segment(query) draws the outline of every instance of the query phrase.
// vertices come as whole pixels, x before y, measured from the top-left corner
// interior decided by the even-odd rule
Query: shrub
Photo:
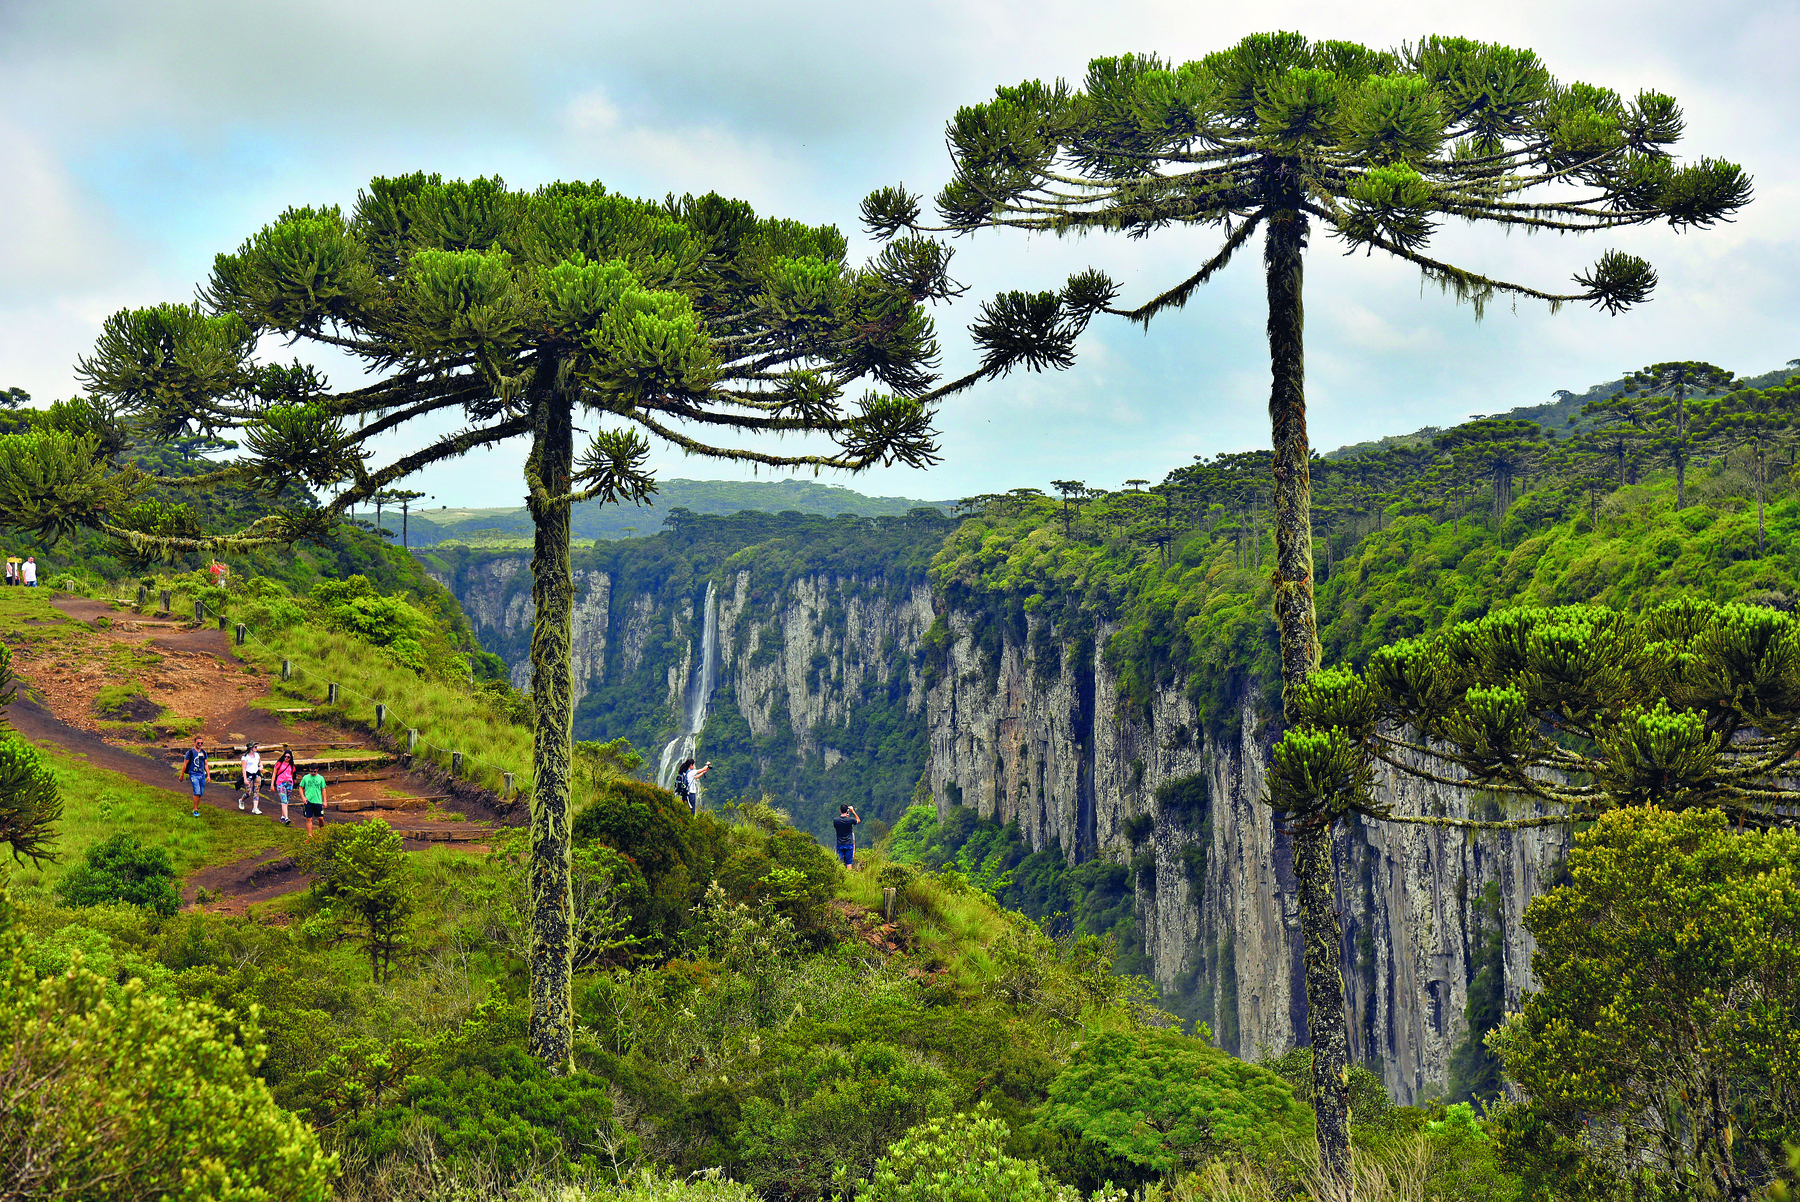
[[[322,835],[309,843],[297,857],[301,869],[315,875],[314,896],[326,906],[310,925],[313,930],[327,929],[340,920],[347,922],[370,959],[372,975],[378,983],[388,978],[395,956],[408,944],[408,932],[416,902],[405,859],[401,836],[379,818],[363,822],[328,827]]]
[[[119,988],[80,966],[41,981],[16,958],[0,984],[0,1026],[10,1037],[0,1045],[0,1196],[59,1202],[102,1197],[116,1202],[157,1199],[324,1202],[333,1166],[306,1125],[276,1103],[256,1074],[256,1054],[221,1034],[221,1015],[209,1007],[148,995],[140,980]]]
[[[876,1166],[870,1180],[857,1188],[857,1202],[1008,1202],[1082,1202],[1078,1190],[1046,1178],[1040,1165],[1006,1155],[1003,1150],[1008,1133],[1006,1124],[982,1111],[926,1122],[895,1143]],[[1122,1202],[1126,1196],[1120,1191],[1102,1190],[1092,1194],[1092,1202]]]
[[[870,1041],[846,1047],[800,1045],[784,1040],[767,1054],[776,1067],[759,1085],[759,1096],[744,1100],[738,1137],[746,1181],[768,1196],[812,1199],[826,1193],[840,1170],[859,1180],[869,1175],[888,1146],[921,1120],[950,1110],[950,1078],[935,1065],[890,1044]]]
[[[1221,1151],[1263,1149],[1310,1132],[1313,1117],[1280,1076],[1191,1038],[1167,1031],[1105,1031],[1086,1040],[1054,1082],[1040,1121],[1048,1128],[1075,1133],[1130,1162],[1161,1173],[1192,1166]]]
[[[174,869],[165,850],[145,844],[129,833],[120,833],[89,849],[82,862],[67,872],[55,890],[62,903],[74,907],[90,907],[117,901],[143,907],[163,916],[174,914],[181,906]]]
[[[1524,918],[1538,945],[1531,965],[1542,986],[1487,1039],[1532,1104],[1508,1112],[1498,1124],[1504,1164],[1550,1181],[1567,1175],[1573,1158],[1586,1157],[1597,1174],[1658,1177],[1652,1184],[1674,1190],[1699,1177],[1722,1197],[1741,1185],[1768,1182],[1780,1168],[1783,1144],[1800,1125],[1800,833],[1789,830],[1735,832],[1722,812],[1630,808],[1608,813],[1576,838],[1568,860],[1570,882],[1532,900]],[[1682,1099],[1679,1125],[1669,1122],[1670,1099]]]
[[[670,791],[632,780],[616,780],[600,797],[577,813],[572,824],[572,840],[579,842],[602,842],[630,857],[639,867],[654,890],[666,876],[692,863],[692,851],[685,833],[690,816]]]
[[[521,1022],[481,1016],[469,1021],[447,1041],[433,1062],[407,1078],[401,1100],[347,1123],[346,1132],[378,1156],[408,1149],[415,1128],[427,1136],[440,1154],[451,1159],[486,1162],[511,1177],[553,1161],[581,1162],[599,1133],[610,1129],[612,1111],[606,1079],[578,1070],[558,1077],[523,1047]]]

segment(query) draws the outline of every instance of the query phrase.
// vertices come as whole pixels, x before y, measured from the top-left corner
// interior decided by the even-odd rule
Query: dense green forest
[[[916,508],[928,506],[948,511],[950,504],[865,495],[844,486],[793,478],[766,482],[673,479],[658,481],[656,492],[640,506],[605,505],[593,500],[574,507],[571,523],[573,537],[584,540],[647,537],[660,532],[673,512],[727,515],[748,511],[774,514],[788,512],[830,517],[846,513],[862,517],[903,516]],[[405,519],[405,533],[411,546],[426,547],[446,542],[480,546],[511,544],[529,545],[532,528],[526,508],[454,509],[430,506],[428,502]],[[390,506],[371,516],[397,539],[402,536],[403,518]]]
[[[375,821],[337,828],[317,847],[297,847],[315,883],[239,918],[165,904],[181,873],[240,854],[228,819],[172,843],[156,835],[171,800],[51,751],[70,832],[55,861],[13,870],[7,883],[5,1008],[64,1074],[45,1102],[10,1107],[18,1147],[45,1137],[105,1140],[128,1153],[135,1181],[172,1182],[183,1171],[154,1152],[164,1126],[96,1127],[94,1115],[154,1113],[156,1057],[218,1059],[197,1115],[258,1115],[247,1146],[228,1123],[180,1118],[187,1142],[244,1180],[282,1178],[284,1198],[548,1197],[535,1182],[576,1180],[579,1190],[662,1198],[693,1172],[692,1196],[814,1198],[839,1189],[839,1174],[880,1181],[963,1163],[978,1197],[1002,1176],[1047,1199],[1114,1186],[1200,1197],[1286,1197],[1310,1181],[1305,1052],[1233,1060],[1202,1025],[1185,1034],[1145,979],[1133,900],[1148,860],[1104,857],[1078,864],[962,807],[896,806],[886,843],[849,874],[780,810],[750,799],[692,818],[667,794],[629,778],[629,753],[613,748],[583,780],[574,832],[582,921],[576,1072],[552,1077],[524,1051],[524,849],[506,832],[485,852],[403,853]],[[1234,489],[1255,467],[1213,463],[1148,489],[1064,500],[1023,491],[966,503],[963,519],[676,515],[666,531],[589,552],[619,580],[677,604],[701,600],[706,582],[749,570],[751,603],[772,605],[795,579],[826,567],[907,588],[920,581],[997,625],[1038,613],[1075,632],[1102,614],[1120,625],[1105,653],[1120,669],[1130,705],[1156,684],[1182,678],[1212,718],[1271,680],[1265,528]],[[1791,541],[1800,505],[1782,455],[1721,444],[1688,472],[1688,507],[1676,510],[1669,470],[1648,463],[1605,490],[1543,466],[1515,496],[1420,497],[1403,477],[1370,499],[1355,475],[1338,476],[1353,512],[1320,548],[1326,654],[1353,663],[1395,639],[1510,606],[1594,599],[1633,609],[1685,593],[1785,608],[1800,592]],[[1631,1189],[1618,1161],[1569,1143],[1555,1114],[1508,1104],[1483,1085],[1509,1053],[1523,1075],[1544,1065],[1484,1036],[1500,1019],[1492,993],[1472,990],[1465,1096],[1394,1108],[1371,1073],[1356,1069],[1355,1138],[1369,1171],[1416,1182],[1416,1197],[1563,1197],[1574,1173],[1592,1198]],[[332,638],[364,641],[425,688],[459,687],[522,738],[518,697],[473,687],[448,658],[412,656],[388,633],[345,624],[315,547],[263,575],[241,562],[218,602],[258,622],[336,623]],[[1758,842],[1692,825],[1668,833],[1612,827],[1581,836],[1556,908],[1532,911],[1533,931],[1579,961],[1611,953],[1582,944],[1581,906],[1617,906],[1616,848],[1649,838],[1706,848],[1722,837],[1775,873],[1800,872],[1789,835]],[[339,556],[457,639],[438,588],[366,533],[349,531]],[[620,680],[583,711],[666,731],[665,657],[656,680]],[[115,558],[69,546],[56,570],[78,590],[109,595],[137,579]],[[58,1015],[103,1016],[102,1044],[60,1043]],[[1761,1127],[1743,1153],[1766,1177],[1780,1130]],[[477,559],[453,548],[419,563],[453,577]],[[102,1064],[144,1066],[112,1077],[105,1106],[91,1102]],[[1649,947],[1664,920],[1653,906],[1634,919]],[[778,806],[797,801],[766,776],[754,778]]]

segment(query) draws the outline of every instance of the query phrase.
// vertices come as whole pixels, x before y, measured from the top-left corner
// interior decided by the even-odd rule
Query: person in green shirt
[[[323,814],[326,803],[326,781],[316,768],[309,768],[306,774],[300,778],[299,784],[304,800],[304,814],[308,836],[312,836],[314,818],[318,819],[321,830],[323,826]]]

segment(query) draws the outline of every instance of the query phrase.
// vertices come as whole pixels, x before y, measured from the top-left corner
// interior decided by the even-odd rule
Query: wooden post
[[[194,620],[197,625],[204,625],[205,617],[205,607],[203,602],[197,600],[194,603]]]
[[[171,612],[172,602],[172,596],[170,590],[160,590],[160,612],[166,614]]]
[[[218,626],[219,630],[224,631],[227,627],[227,620],[225,616],[221,615],[218,618]]]
[[[377,703],[375,707],[375,728],[377,731],[381,730],[385,720],[387,709],[385,704]]]
[[[415,754],[418,740],[418,730],[408,728],[406,735],[406,752],[409,757]]]
[[[463,753],[459,751],[452,751],[452,775],[460,777],[462,772]]]
[[[142,609],[147,601],[149,589],[140,583],[137,592],[136,608]]]
[[[503,773],[503,796],[509,798],[513,796],[515,784],[515,774],[511,772]]]
[[[339,684],[331,681],[328,685],[328,693],[327,704],[335,705],[338,701],[339,693]]]
[[[290,660],[284,658],[281,662],[281,678],[284,682],[292,679],[292,665]]]
[[[890,922],[894,920],[897,909],[897,887],[884,887],[883,892],[883,910],[885,919]]]
[[[246,644],[247,628],[242,622],[235,625],[235,645],[242,646]]]

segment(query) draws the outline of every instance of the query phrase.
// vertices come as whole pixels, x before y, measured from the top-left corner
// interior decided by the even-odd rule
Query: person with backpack
[[[207,781],[208,769],[207,755],[202,737],[197,735],[193,741],[193,745],[186,751],[181,772],[189,778],[194,798],[194,805],[192,816],[196,818],[200,816],[198,806],[199,800],[203,797]]]
[[[260,790],[262,762],[258,744],[253,741],[248,743],[240,762],[242,773],[242,790],[238,799],[238,807],[241,812],[244,808],[244,793],[248,793],[251,805],[251,813],[260,817]]]
[[[836,849],[844,866],[848,868],[855,869],[854,858],[855,842],[854,827],[862,821],[851,805],[840,805],[840,813],[832,819],[836,836]]]
[[[304,800],[303,810],[308,838],[313,835],[313,821],[318,819],[321,831],[323,827],[323,815],[326,805],[326,781],[315,766],[301,777],[299,784]]]
[[[277,795],[281,809],[280,821],[284,826],[290,825],[289,810],[291,792],[295,785],[296,765],[292,749],[284,749],[279,758],[272,777],[272,785]]]
[[[689,804],[691,817],[697,812],[700,790],[699,781],[712,767],[710,761],[703,767],[696,767],[696,760],[691,757],[684,760],[677,769],[676,779],[677,793]]]

